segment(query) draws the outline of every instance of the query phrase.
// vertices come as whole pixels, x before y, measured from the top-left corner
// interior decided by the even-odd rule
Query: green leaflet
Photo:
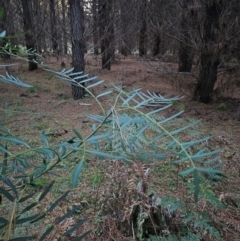
[[[78,163],[73,172],[72,177],[71,183],[71,187],[74,188],[77,186],[79,178],[79,176],[84,166],[84,159],[85,161],[84,156],[81,161]]]

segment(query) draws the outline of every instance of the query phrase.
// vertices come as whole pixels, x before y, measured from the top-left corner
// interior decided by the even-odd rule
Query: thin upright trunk
[[[147,7],[147,2],[146,0],[142,0],[142,2],[140,8],[140,18],[141,24],[140,28],[139,41],[139,56],[141,57],[147,54],[147,50],[146,46],[147,42],[147,11],[146,13]]]
[[[98,30],[97,13],[97,0],[93,0],[92,2],[92,6],[93,22],[93,34],[94,54],[97,55],[98,55],[98,42],[99,34]]]
[[[154,33],[154,41],[153,45],[152,54],[154,56],[158,56],[156,55],[160,54],[160,47],[161,39],[159,34],[158,33]]]
[[[0,0],[0,7],[3,14],[1,17],[0,22],[0,33],[3,33],[1,32],[6,31],[8,34],[7,23],[6,25],[7,9],[6,4],[9,4],[8,0],[6,3],[4,0]],[[0,40],[0,47],[5,47],[5,46],[7,43],[8,42],[6,38],[4,38]],[[9,59],[10,57],[11,56],[7,53],[1,53],[1,57],[4,59]],[[9,52],[9,48],[7,48],[6,51]]]
[[[74,71],[75,73],[84,71],[84,53],[83,32],[83,15],[82,0],[69,0],[70,10],[71,29],[72,43],[72,67],[74,67]],[[84,97],[84,88],[77,85],[72,85],[72,91],[73,99],[79,99]]]
[[[54,53],[58,54],[58,37],[56,25],[56,19],[55,6],[55,2],[54,0],[50,0],[49,5],[50,3],[50,12],[51,28],[51,35],[52,45],[52,49]]]
[[[219,26],[219,17],[221,13],[222,8],[222,4],[223,4],[221,0],[218,1],[214,0],[210,0],[205,3],[205,18],[203,28],[203,43],[201,49],[201,60],[200,62],[201,66],[198,81],[193,98],[199,98],[200,101],[204,103],[208,103],[212,100],[212,96],[214,88],[214,85],[217,79],[217,70],[219,62],[220,51],[223,50],[219,46],[218,32]]]
[[[98,4],[99,10],[98,9],[99,14],[99,18],[100,36],[100,41],[102,60],[102,69],[106,69],[110,70],[111,68],[111,61],[113,57],[114,51],[113,42],[114,36],[112,13],[112,0],[99,0],[99,6]]]
[[[61,0],[62,10],[62,14],[63,30],[64,28],[63,35],[63,54],[67,54],[67,41],[66,26],[66,5],[65,0]]]
[[[193,48],[191,46],[191,42],[190,27],[191,27],[194,16],[191,16],[190,11],[190,7],[192,3],[191,0],[184,0],[182,7],[181,25],[182,31],[182,41],[180,42],[178,55],[179,57],[179,67],[178,71],[181,72],[191,72],[194,54]]]
[[[30,0],[21,0],[23,12],[23,19],[25,35],[26,47],[28,51],[29,70],[30,71],[32,71],[38,68],[36,60],[35,48],[34,41],[32,24],[31,15],[29,7]]]

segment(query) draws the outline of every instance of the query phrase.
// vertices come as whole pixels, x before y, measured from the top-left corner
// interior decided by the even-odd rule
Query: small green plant
[[[95,172],[90,174],[92,175],[89,176],[89,181],[91,187],[92,185],[92,189],[93,187],[94,189],[98,187],[102,181],[103,177],[103,176],[98,170]]]
[[[61,100],[67,100],[71,98],[71,96],[66,94],[62,94],[60,95],[59,95]]]
[[[35,123],[34,127],[35,125],[35,129],[36,127],[37,129],[43,131],[41,130],[46,130],[48,127],[49,126],[47,122],[43,121]]]
[[[14,101],[14,105],[17,107],[24,105],[23,104],[22,100],[16,99]]]
[[[35,93],[39,91],[40,89],[41,88],[37,85],[35,85],[31,87],[26,90],[27,93]]]
[[[217,110],[221,111],[225,111],[227,108],[226,104],[224,103],[220,103],[222,104],[218,105]]]

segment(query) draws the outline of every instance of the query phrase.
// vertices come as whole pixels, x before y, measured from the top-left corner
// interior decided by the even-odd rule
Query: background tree
[[[84,71],[84,53],[83,32],[83,1],[81,0],[69,0],[70,12],[71,27],[72,45],[72,67],[74,68],[74,72],[79,72]],[[81,87],[77,85],[72,84],[72,91],[73,99],[79,99],[84,97],[84,88]]]
[[[139,56],[143,56],[147,54],[147,19],[147,0],[141,0],[139,4],[139,20],[140,24],[139,39]]]
[[[110,70],[111,68],[111,61],[113,57],[114,48],[113,45],[114,34],[113,15],[113,1],[111,0],[99,0],[98,5],[99,20],[100,38],[100,43],[102,59],[102,69],[106,69]]]
[[[61,0],[62,14],[62,27],[63,25],[62,29],[63,35],[62,33],[63,45],[63,49],[62,53],[65,54],[67,54],[68,50],[67,43],[68,38],[67,37],[67,32],[66,19],[67,11],[66,4],[65,0]]]
[[[118,10],[118,14],[114,16],[118,17],[117,21],[116,19],[116,32],[115,36],[118,36],[118,40],[116,41],[118,44],[118,49],[121,54],[125,56],[130,55],[132,52],[135,46],[136,41],[135,40],[137,36],[136,35],[136,19],[135,17],[137,9],[132,7],[133,3],[133,2],[126,0],[122,0],[124,1],[120,1],[116,2],[116,7]]]
[[[23,17],[23,22],[25,33],[25,37],[26,47],[29,53],[28,54],[29,67],[29,71],[33,71],[33,70],[37,69],[38,66],[37,66],[35,50],[33,31],[32,21],[31,17],[31,13],[29,7],[30,1],[28,0],[21,0],[22,5]]]
[[[51,31],[52,45],[52,49],[54,53],[58,53],[58,37],[57,32],[58,34],[58,29],[56,27],[56,19],[55,6],[55,2],[54,0],[50,0],[49,4],[50,10],[50,16],[51,22],[50,20],[51,26]]]
[[[98,48],[99,50],[99,45],[98,43],[99,39],[98,22],[98,14],[97,10],[98,8],[97,4],[97,0],[93,0],[92,3],[92,30],[93,40],[93,44],[94,54],[97,55],[98,55],[99,51]]]
[[[240,31],[239,26],[234,20],[236,16],[232,14],[233,9],[233,5],[227,1],[219,0],[214,1],[210,0],[208,1],[202,1],[201,9],[200,7],[198,10],[199,17],[203,19],[202,22],[199,22],[200,28],[200,37],[201,41],[199,45],[200,53],[200,70],[197,85],[194,94],[194,98],[199,100],[204,103],[209,103],[212,99],[213,92],[215,83],[217,79],[217,75],[218,67],[221,62],[220,58],[227,53],[231,45],[234,44],[233,40],[238,36]]]
[[[193,1],[191,0],[183,0],[181,6],[180,35],[179,50],[178,54],[179,58],[179,67],[178,71],[181,72],[191,72],[194,54],[194,47],[192,42],[193,34],[192,27],[193,29],[196,25],[194,21],[196,17],[196,12],[194,8]]]
[[[9,10],[9,1],[0,0],[0,9],[1,13],[0,22],[0,32],[6,31],[7,35],[8,33],[8,29],[9,27],[7,19],[7,13]],[[7,39],[6,38],[2,38],[0,44],[1,47],[4,47],[6,45],[7,41]],[[1,57],[4,59],[9,59],[10,57],[11,56],[7,53],[1,53]]]

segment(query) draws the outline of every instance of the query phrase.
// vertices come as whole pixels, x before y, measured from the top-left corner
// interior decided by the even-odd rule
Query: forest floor
[[[238,76],[232,77],[225,74],[219,76],[218,83],[219,88],[224,85],[223,97],[215,96],[213,102],[207,105],[191,100],[192,93],[196,82],[195,74],[197,74],[197,70],[193,69],[193,75],[177,74],[177,63],[141,60],[133,57],[125,58],[119,56],[113,61],[111,71],[100,69],[100,60],[89,56],[86,60],[86,71],[93,75],[97,75],[99,79],[106,80],[100,88],[92,90],[95,95],[115,85],[121,85],[124,89],[141,88],[144,92],[148,91],[152,93],[160,94],[165,97],[183,96],[178,105],[173,106],[173,110],[185,110],[181,118],[191,120],[200,119],[203,124],[199,126],[199,130],[214,137],[209,141],[215,149],[222,148],[221,158],[224,163],[223,167],[226,177],[223,181],[215,184],[214,188],[219,199],[224,199],[227,207],[216,212],[213,220],[220,226],[225,226],[224,240],[240,240],[240,89],[239,80],[235,81],[230,87],[225,85],[227,78],[238,79]],[[63,81],[56,78],[51,78],[51,74],[40,68],[32,72],[28,72],[26,63],[18,60],[18,65],[10,68],[11,72],[24,82],[34,86],[28,89],[0,83],[0,123],[6,126],[12,133],[34,145],[40,142],[40,134],[43,129],[52,143],[60,142],[73,136],[72,128],[79,131],[83,136],[87,135],[91,128],[92,122],[86,118],[86,114],[95,114],[100,113],[99,107],[94,103],[94,99],[89,97],[74,101],[71,96],[71,86]],[[103,170],[99,172],[99,166],[105,162],[97,160],[92,160],[81,180],[82,183],[78,189],[81,194],[72,196],[66,207],[62,206],[63,212],[70,206],[80,202],[84,207],[84,215],[89,217],[81,231],[90,229],[95,230],[85,240],[134,240],[129,238],[124,238],[124,234],[119,233],[117,226],[96,212],[95,204],[88,199],[92,196],[97,198],[99,194],[99,184]],[[58,190],[68,189],[71,171],[58,182]],[[46,63],[48,67],[57,70],[61,70],[61,62],[53,58],[49,58]],[[110,98],[103,97],[101,103],[105,106],[110,106],[114,99],[114,95]],[[182,188],[171,191],[175,193],[182,192]],[[64,60],[68,69],[70,64],[67,59]],[[6,71],[2,69],[1,75]],[[75,165],[71,162],[70,167]]]

